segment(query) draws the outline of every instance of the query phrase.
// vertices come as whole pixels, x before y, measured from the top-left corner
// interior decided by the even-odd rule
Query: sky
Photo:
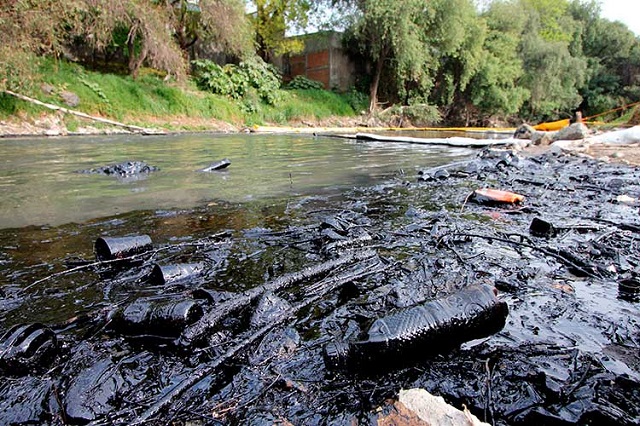
[[[600,0],[602,12],[600,16],[612,21],[620,21],[627,25],[637,36],[640,36],[640,0]]]

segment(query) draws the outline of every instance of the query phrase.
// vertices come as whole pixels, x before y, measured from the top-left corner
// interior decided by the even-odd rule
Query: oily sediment
[[[237,220],[244,207],[220,204],[186,212],[137,212],[112,220],[55,228],[13,230],[0,232],[1,346],[0,423],[81,424],[272,424],[284,421],[299,425],[374,423],[379,409],[402,389],[421,387],[460,408],[463,404],[482,420],[498,425],[525,424],[637,424],[640,420],[640,292],[637,285],[640,271],[639,169],[551,152],[525,158],[517,152],[484,150],[468,162],[403,174],[376,186],[355,188],[338,196],[292,199],[261,208],[247,228]],[[474,341],[462,339],[453,348],[421,354],[410,344],[393,356],[412,358],[409,362],[386,360],[384,367],[364,374],[326,368],[323,349],[333,341],[363,341],[375,320],[476,287],[498,288],[498,300],[509,307],[504,328]],[[126,258],[96,263],[91,246],[100,237],[122,237],[148,234],[153,242],[130,263]],[[469,196],[481,188],[499,189],[524,196],[519,204],[476,202]],[[197,263],[199,272],[175,281],[154,279],[154,267]],[[38,251],[45,240],[61,246],[55,253]]]

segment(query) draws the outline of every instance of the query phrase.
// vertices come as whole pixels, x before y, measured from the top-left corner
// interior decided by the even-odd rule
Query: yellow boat
[[[534,125],[534,129],[540,131],[556,131],[566,127],[570,125],[570,119],[564,119],[560,120],[551,122],[541,123],[535,126]]]

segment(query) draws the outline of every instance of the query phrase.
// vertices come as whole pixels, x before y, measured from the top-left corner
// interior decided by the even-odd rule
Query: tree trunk
[[[148,52],[147,43],[143,35],[140,39],[141,45],[139,54],[136,54],[136,40],[140,28],[136,23],[131,29],[128,37],[127,44],[129,59],[128,67],[131,75],[134,80],[137,78],[139,70],[147,56]]]
[[[369,112],[371,113],[375,111],[377,107],[378,99],[377,95],[380,81],[383,70],[385,60],[390,50],[389,46],[385,46],[381,51],[376,64],[373,79],[370,86],[370,103]]]
[[[377,95],[378,89],[383,67],[384,59],[382,55],[376,64],[376,68],[374,74],[370,87],[370,101],[369,112],[373,113],[377,107]]]

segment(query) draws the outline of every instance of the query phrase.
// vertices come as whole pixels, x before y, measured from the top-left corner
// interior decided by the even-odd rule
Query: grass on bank
[[[270,123],[283,125],[289,122],[327,118],[333,116],[353,116],[367,105],[368,100],[354,93],[340,94],[323,90],[282,90],[281,102],[274,106],[267,105],[250,93],[239,101],[199,90],[191,80],[179,83],[164,80],[164,76],[152,70],[144,69],[136,80],[127,75],[110,74],[91,71],[77,64],[49,59],[40,59],[38,79],[20,93],[39,100],[89,114],[144,127],[160,127],[170,130],[204,130],[212,128],[208,121],[222,121],[237,126],[246,126]],[[41,115],[46,109],[15,98],[0,92],[0,119],[16,116],[26,119]],[[64,119],[68,129],[72,131],[84,125],[100,126],[96,123],[67,114]],[[79,104],[74,107],[66,106],[61,96],[65,92],[72,92],[79,97]]]

